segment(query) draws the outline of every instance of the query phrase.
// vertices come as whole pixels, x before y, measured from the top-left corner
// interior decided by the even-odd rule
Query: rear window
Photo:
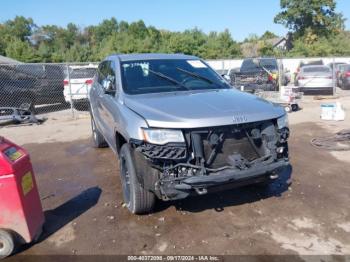
[[[330,72],[330,68],[325,66],[323,67],[305,67],[303,68],[303,72],[307,73],[320,72],[325,73]]]
[[[317,60],[315,61],[311,61],[304,63],[306,62],[301,62],[300,67],[315,65],[324,65],[323,61],[321,60]]]
[[[70,73],[70,78],[76,79],[83,78],[93,78],[95,74],[96,70],[96,68],[81,68],[77,69],[73,69]]]
[[[350,65],[346,64],[341,64],[343,65],[339,65],[338,68],[339,70],[343,70],[349,67]]]

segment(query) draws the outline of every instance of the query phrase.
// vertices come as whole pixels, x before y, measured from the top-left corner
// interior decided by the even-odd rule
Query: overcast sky
[[[104,19],[114,17],[119,21],[124,20],[131,22],[141,19],[145,21],[146,25],[152,25],[161,29],[166,29],[174,31],[181,31],[192,28],[197,27],[207,33],[210,31],[222,31],[227,27],[235,40],[241,41],[251,34],[256,34],[260,35],[267,30],[271,31],[279,35],[284,35],[287,31],[283,26],[274,24],[273,21],[274,16],[279,12],[279,0],[178,0],[174,1],[160,0],[99,0],[95,1],[87,0],[59,0],[55,1],[41,0],[1,0],[0,18],[0,22],[12,19],[17,15],[21,15],[33,18],[35,23],[39,25],[50,24],[66,26],[70,21],[80,26],[96,25]],[[337,0],[337,10],[343,13],[345,18],[350,17],[350,0]],[[346,28],[350,30],[350,21],[346,20]]]

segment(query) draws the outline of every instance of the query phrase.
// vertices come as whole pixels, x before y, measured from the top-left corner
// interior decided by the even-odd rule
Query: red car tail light
[[[93,82],[93,80],[92,79],[88,79],[88,81],[87,79],[85,83],[88,84],[92,84]]]
[[[350,77],[350,71],[347,71],[345,74],[346,77]]]
[[[64,80],[63,83],[65,87],[69,85],[69,81],[68,80]]]

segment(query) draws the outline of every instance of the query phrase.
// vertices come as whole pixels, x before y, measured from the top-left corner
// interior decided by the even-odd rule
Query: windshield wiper
[[[189,75],[195,78],[201,79],[202,80],[208,83],[213,84],[214,84],[213,81],[205,77],[192,72],[186,70],[178,67],[176,67],[176,69]]]
[[[186,90],[190,90],[190,89],[181,83],[174,79],[168,76],[163,74],[164,73],[159,72],[149,69],[147,69],[147,70],[155,75],[156,75],[163,79],[167,80],[175,85],[175,86],[185,88]]]

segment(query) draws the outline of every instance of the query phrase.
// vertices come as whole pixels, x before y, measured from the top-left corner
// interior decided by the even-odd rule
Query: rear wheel
[[[120,153],[120,173],[122,185],[124,202],[131,213],[136,214],[143,214],[148,213],[152,211],[155,205],[155,195],[151,192],[143,188],[143,187],[139,182],[137,178],[136,171],[134,164],[134,159],[132,154],[132,150],[129,144],[125,143],[121,148]]]
[[[14,250],[15,246],[14,236],[9,232],[5,230],[0,229],[0,259],[4,258],[10,255],[11,255]]]
[[[298,111],[299,109],[299,108],[298,104],[292,104],[291,106],[291,110],[294,111]]]
[[[91,117],[91,124],[92,134],[93,140],[95,147],[100,148],[107,147],[107,144],[103,136],[97,128],[93,116],[92,118],[92,114]]]

